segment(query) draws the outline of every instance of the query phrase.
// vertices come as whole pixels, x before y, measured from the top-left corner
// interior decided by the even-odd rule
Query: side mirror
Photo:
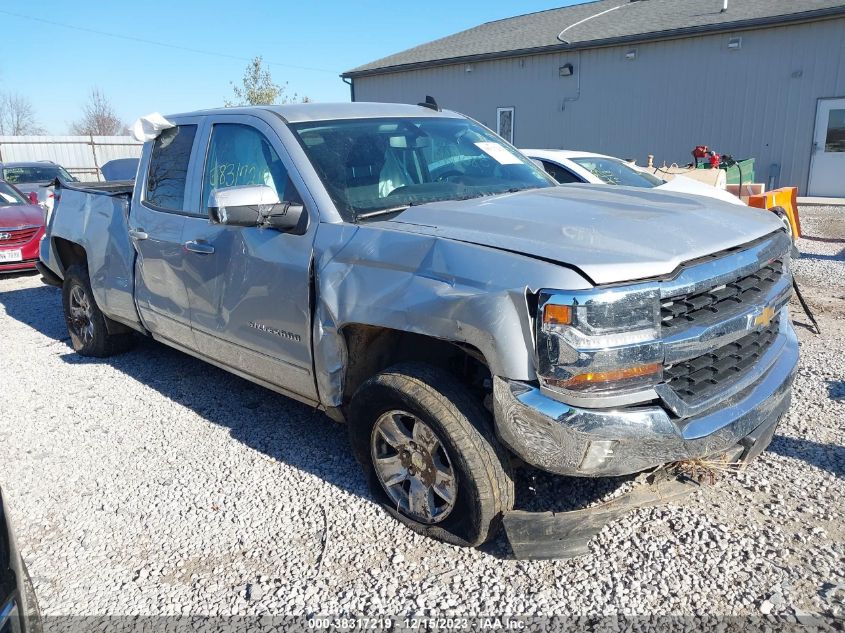
[[[211,192],[208,211],[211,223],[235,226],[273,228],[279,230],[288,230],[297,226],[304,210],[302,205],[280,201],[275,189],[267,185],[243,185],[216,189]]]

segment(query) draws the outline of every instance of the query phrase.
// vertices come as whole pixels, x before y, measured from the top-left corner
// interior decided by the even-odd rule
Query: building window
[[[514,140],[514,107],[504,107],[500,108],[497,108],[497,133],[503,138],[510,143],[513,144]]]
[[[845,109],[830,109],[825,146],[825,152],[845,152]]]

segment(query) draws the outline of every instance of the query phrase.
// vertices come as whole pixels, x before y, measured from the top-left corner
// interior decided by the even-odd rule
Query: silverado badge
[[[276,328],[260,323],[254,321],[250,321],[248,326],[254,329],[285,339],[298,342],[301,341],[300,335]]]

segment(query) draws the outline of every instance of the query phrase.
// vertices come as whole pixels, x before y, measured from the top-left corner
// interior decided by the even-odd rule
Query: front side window
[[[575,157],[570,159],[596,176],[606,184],[650,188],[663,184],[662,180],[650,174],[636,170],[621,160],[604,157]]]
[[[422,203],[479,197],[555,185],[554,181],[534,163],[504,143],[487,129],[467,119],[431,117],[414,119],[373,119],[302,123],[291,125],[310,161],[344,219],[354,222],[369,215]]]
[[[181,125],[162,131],[155,141],[151,153],[147,182],[145,200],[150,205],[164,210],[183,211],[185,206],[185,193],[189,162],[197,125]]]
[[[0,204],[8,206],[9,205],[15,205],[26,204],[27,202],[16,190],[6,183],[0,181]]]
[[[208,208],[212,191],[221,188],[248,185],[267,185],[275,189],[281,201],[301,204],[301,199],[291,183],[285,166],[267,138],[260,132],[251,126],[239,124],[214,124],[207,157],[203,183],[203,200],[206,208]]]

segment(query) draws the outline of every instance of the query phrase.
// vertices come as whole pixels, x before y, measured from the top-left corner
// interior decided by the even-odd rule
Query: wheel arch
[[[347,360],[343,374],[343,405],[347,404],[360,385],[370,377],[398,363],[416,361],[448,371],[459,379],[483,400],[486,390],[492,392],[492,379],[489,365],[483,353],[476,347],[466,343],[441,339],[426,335],[379,326],[351,323],[340,329],[346,349]]]
[[[51,241],[63,276],[69,267],[76,264],[82,265],[88,267],[88,255],[84,247],[78,243],[61,237],[52,237]]]

